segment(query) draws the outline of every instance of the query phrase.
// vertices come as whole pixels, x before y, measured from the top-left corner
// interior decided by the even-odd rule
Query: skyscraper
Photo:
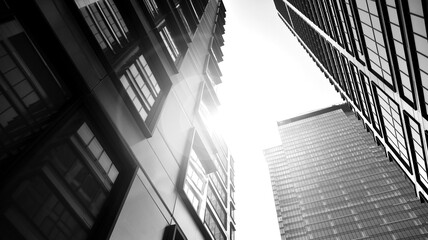
[[[235,225],[233,217],[234,201],[233,160],[221,136],[210,123],[219,103],[216,93],[216,86],[221,83],[221,72],[218,65],[221,60],[226,10],[222,0],[88,0],[44,1],[0,0],[0,193],[1,197],[0,230],[2,239],[205,239],[222,240],[234,238]]]
[[[264,150],[265,157],[268,162],[280,230],[282,239],[428,239],[428,208],[418,200],[411,183],[396,163],[388,160],[383,147],[377,145],[373,139],[373,135],[367,132],[361,121],[357,119],[347,105],[338,105],[278,122],[278,128],[283,145]]]
[[[421,199],[426,199],[428,195],[428,182],[426,153],[427,149],[428,99],[428,50],[427,25],[428,3],[422,0],[389,0],[385,1],[375,0],[302,0],[274,0],[279,16],[335,88],[364,122],[374,133],[378,142],[385,146],[387,152],[398,164],[415,185],[415,189]]]

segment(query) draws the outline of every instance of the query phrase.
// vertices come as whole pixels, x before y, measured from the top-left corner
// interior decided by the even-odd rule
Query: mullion
[[[106,35],[105,34],[98,22],[92,10],[89,6],[86,6],[85,8],[87,12],[88,12],[91,19],[94,24],[98,30],[98,31],[103,38],[105,43],[109,46],[110,50],[115,54],[116,53],[110,41]]]
[[[136,82],[136,81],[133,76],[131,71],[128,69],[126,72],[125,76],[127,79],[130,86],[133,90],[136,96],[141,103],[143,103],[142,106],[146,112],[147,113],[151,112],[150,111],[150,108],[147,106],[151,106],[150,105],[146,99],[140,88]]]
[[[108,19],[105,14],[102,8],[99,3],[99,1],[98,1],[94,3],[100,15],[101,16],[104,23],[107,27],[111,34],[119,45],[121,47],[123,47],[119,39],[119,38],[113,28],[113,27],[108,20]]]

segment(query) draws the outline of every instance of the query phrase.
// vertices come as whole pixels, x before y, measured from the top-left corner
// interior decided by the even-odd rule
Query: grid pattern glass
[[[125,74],[121,76],[120,80],[126,92],[130,98],[133,104],[143,120],[146,120],[150,111],[158,98],[161,91],[160,87],[145,59],[142,55],[125,71]]]
[[[407,126],[409,140],[413,149],[412,150],[414,154],[414,162],[417,166],[416,167],[418,175],[417,178],[421,184],[425,185],[426,188],[428,186],[427,163],[425,157],[424,147],[422,137],[421,131],[420,124],[411,117],[406,114],[404,114]]]
[[[336,5],[338,10],[338,15],[341,23],[345,38],[345,46],[347,51],[352,54],[353,53],[352,48],[350,37],[350,34],[347,27],[344,11],[342,9],[341,1],[339,0],[333,0],[336,1]]]
[[[109,48],[113,53],[124,46],[128,41],[128,28],[125,23],[113,0],[99,0],[95,1],[75,0],[75,2],[94,36],[103,50]]]
[[[315,1],[315,8],[316,6],[320,17],[322,21],[322,24],[324,32],[328,35],[331,36],[330,30],[330,26],[327,20],[326,19],[325,12],[323,8],[322,0],[320,1]]]
[[[219,194],[220,198],[222,201],[225,206],[227,202],[227,193],[224,186],[221,184],[216,174],[210,174],[211,183],[213,184],[214,188]]]
[[[336,39],[339,44],[343,46],[343,41],[342,37],[339,23],[339,19],[337,13],[333,4],[333,1],[336,1],[334,0],[327,0],[326,5],[328,5],[329,9],[330,13],[331,12],[335,29],[336,29],[337,37]]]
[[[360,98],[358,96],[358,89],[356,85],[356,80],[354,79],[355,75],[355,74],[352,73],[352,71],[349,66],[350,66],[348,61],[346,57],[342,55],[344,67],[347,73],[348,77],[350,83],[349,84],[351,87],[354,99],[354,102],[358,108],[359,109],[361,110],[362,107],[361,106]]]
[[[215,191],[214,191],[212,186],[210,184],[207,191],[207,195],[208,199],[212,206],[214,210],[224,227],[226,228],[227,219],[227,215],[226,211],[223,206],[220,202],[215,194]]]
[[[376,88],[376,92],[379,100],[381,114],[383,121],[384,126],[386,131],[385,132],[386,137],[385,140],[389,144],[397,151],[399,155],[410,168],[410,161],[408,155],[407,145],[405,141],[404,132],[400,114],[400,110],[398,104],[394,101],[386,94],[378,88]]]
[[[349,98],[354,101],[357,106],[359,107],[359,105],[357,101],[355,101],[355,92],[353,88],[352,82],[352,78],[349,71],[348,64],[348,60],[344,56],[339,54],[338,57],[340,58],[341,62],[341,70],[342,68],[344,82],[346,83],[346,87]]]
[[[292,240],[299,239],[355,239],[359,238],[382,239],[392,239],[404,236],[414,236],[413,240],[425,235],[425,227],[422,223],[427,220],[428,209],[419,203],[418,199],[414,196],[414,190],[397,165],[386,158],[383,149],[374,142],[371,134],[367,133],[358,119],[350,112],[344,112],[340,109],[310,116],[288,123],[279,123],[279,131],[283,145],[264,150],[264,154],[268,163],[278,220],[282,239]]]
[[[184,186],[183,187],[184,192],[186,193],[187,197],[196,211],[198,211],[199,207],[200,201],[199,197],[197,195],[191,187],[189,187],[189,183],[186,179]]]
[[[356,83],[356,87],[358,90],[358,94],[359,98],[361,101],[361,109],[366,119],[370,119],[370,117],[369,109],[365,96],[366,96],[364,91],[363,84],[361,81],[360,76],[359,78],[358,70],[354,64],[350,63],[351,74],[352,74]]]
[[[379,122],[379,120],[374,100],[370,85],[370,81],[368,77],[365,74],[361,73],[360,75],[363,80],[365,89],[367,93],[368,99],[368,101],[370,105],[371,113],[373,117],[374,127],[380,132],[381,130]]]
[[[223,232],[220,226],[216,220],[210,208],[208,206],[205,211],[205,214],[204,221],[209,230],[213,236],[214,238],[214,240],[226,240],[226,237]]]
[[[86,123],[84,123],[77,131],[78,135],[83,142],[86,148],[92,155],[96,161],[102,169],[107,175],[111,182],[114,183],[119,173],[117,169],[95,136]]]
[[[320,4],[322,7],[322,11],[324,16],[326,20],[330,31],[330,35],[333,40],[337,41],[337,35],[335,30],[334,21],[330,18],[332,17],[330,14],[329,9],[329,5],[327,1],[328,0],[319,0]]]
[[[421,0],[411,0],[409,1],[405,1],[409,3],[408,4],[410,14],[411,22],[413,33],[414,44],[416,48],[416,52],[419,69],[416,69],[416,74],[419,74],[422,82],[423,97],[425,105],[425,115],[427,115],[428,107],[428,41],[426,29],[426,25],[425,20],[426,16],[424,16],[423,8]]]
[[[363,0],[359,1],[356,1],[359,15],[366,45],[367,47],[368,57],[370,61],[369,68],[380,76],[390,86],[395,86],[391,77],[391,72],[389,63],[389,59],[387,55],[384,37],[383,32],[380,21],[378,9],[374,0]]]
[[[352,10],[352,6],[351,5],[350,0],[345,0],[345,3],[348,16],[352,31],[351,30],[354,40],[355,44],[357,49],[356,50],[357,54],[356,55],[357,59],[364,62],[364,55],[362,50],[362,46],[356,27],[356,25],[354,17]]]
[[[389,25],[391,29],[393,39],[393,43],[395,50],[396,55],[395,55],[398,65],[399,73],[402,85],[401,83],[400,87],[403,93],[403,97],[412,103],[414,103],[413,94],[413,88],[412,81],[409,75],[409,67],[405,51],[404,42],[402,35],[401,25],[395,1],[391,0],[386,1],[386,2],[389,19]]]

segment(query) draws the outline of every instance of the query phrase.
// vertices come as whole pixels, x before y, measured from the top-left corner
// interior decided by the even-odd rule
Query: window
[[[34,237],[42,235],[43,239],[86,239],[108,197],[109,193],[119,174],[118,170],[88,125],[84,122],[71,136],[56,142],[46,151],[35,157],[43,165],[26,179],[21,181],[11,195],[11,203],[7,206],[4,214],[7,221],[27,237]]]
[[[144,3],[152,17],[155,18],[159,12],[159,8],[156,2],[156,0],[143,0]]]
[[[386,48],[386,44],[384,38],[383,31],[380,20],[378,8],[376,2],[373,0],[362,0],[360,1],[354,1],[357,3],[358,11],[364,36],[369,63],[368,66],[371,71],[378,76],[393,90],[395,90],[395,86],[393,81],[391,77],[391,73],[388,52],[387,54]]]
[[[235,240],[235,229],[233,225],[234,224],[230,224],[230,240]]]
[[[3,150],[0,156],[0,161],[16,154],[23,149],[23,145],[39,133],[47,124],[51,117],[66,101],[70,96],[67,89],[57,77],[53,74],[51,70],[37,50],[18,22],[16,20],[0,24],[0,137],[0,146]]]
[[[216,240],[226,240],[226,237],[223,231],[218,223],[215,219],[211,210],[208,206],[205,211],[205,215],[204,220],[206,227],[207,227],[214,238]]]
[[[386,142],[399,157],[402,162],[408,169],[410,171],[411,167],[410,160],[409,161],[407,146],[404,135],[404,132],[401,119],[400,110],[398,104],[392,99],[383,91],[374,85],[373,87],[375,95],[377,95],[377,101],[380,112],[380,116],[383,124]]]
[[[421,101],[422,114],[426,119],[428,115],[428,98],[427,100],[428,92],[428,41],[427,32],[426,17],[423,9],[426,9],[426,2],[419,0],[412,0],[403,2],[403,9],[405,13],[406,21],[409,34],[409,44],[414,55],[413,59],[413,63],[416,79],[418,79],[420,84],[422,93],[419,97]]]
[[[212,174],[211,173],[210,178],[215,190],[218,192],[221,199],[224,205],[226,205],[227,199],[227,193],[224,186],[221,184],[217,176],[218,175]]]
[[[197,21],[192,9],[191,8],[190,1],[182,0],[174,0],[175,8],[179,18],[181,21],[183,27],[189,38],[193,35],[196,30],[197,26]]]
[[[345,44],[344,44],[347,51],[351,54],[353,54],[353,48],[351,42],[351,36],[348,29],[346,22],[345,14],[343,10],[342,9],[342,5],[340,0],[333,0],[333,5],[335,4],[337,8],[341,27],[343,34],[345,38],[344,40]]]
[[[143,121],[148,121],[153,108],[155,105],[161,94],[161,89],[158,83],[146,61],[143,55],[140,55],[132,65],[126,69],[124,74],[120,77],[120,81],[128,96],[139,115]]]
[[[167,26],[163,26],[160,30],[159,32],[161,37],[170,56],[174,63],[178,60],[180,53],[169,31]]]
[[[113,0],[96,0],[94,1],[74,0],[79,9],[86,23],[87,24],[102,50],[110,50],[114,54],[126,45],[129,41],[128,37],[129,31],[122,17]]]
[[[198,133],[194,130],[190,137],[191,137],[191,146],[189,146],[189,156],[187,160],[186,166],[181,169],[179,182],[183,185],[179,188],[181,197],[188,201],[187,204],[190,209],[188,210],[194,210],[199,217],[197,220],[201,221],[203,218],[204,211],[207,206],[207,201],[204,200],[210,197],[209,196],[208,176],[215,170],[215,166]]]
[[[413,163],[417,182],[427,191],[428,189],[428,183],[427,164],[425,156],[424,147],[421,131],[420,124],[412,117],[406,112],[404,112],[404,118],[408,135],[409,143],[413,160]]]
[[[349,16],[349,23],[351,28],[351,32],[350,33],[353,37],[353,41],[355,45],[357,59],[361,62],[364,63],[364,53],[362,48],[362,44],[358,33],[357,26],[355,19],[354,14],[352,10],[354,6],[350,4],[352,0],[345,0],[345,4],[346,8],[344,9],[345,15]]]
[[[374,101],[372,92],[370,84],[371,81],[370,80],[364,73],[360,71],[360,76],[363,82],[364,82],[363,86],[367,95],[366,99],[367,99],[370,106],[370,110],[372,120],[372,124],[376,131],[380,134],[381,134],[381,130],[378,116],[375,103]]]
[[[225,228],[227,228],[227,224],[226,226],[227,220],[227,216],[226,211],[223,206],[218,199],[212,186],[210,185],[209,184],[207,195],[208,199],[211,204],[214,211],[217,215],[224,227]]]
[[[415,107],[413,92],[413,87],[412,80],[409,73],[409,67],[407,59],[407,54],[404,46],[407,45],[403,37],[403,33],[401,28],[402,22],[399,16],[399,12],[395,3],[395,1],[386,1],[387,14],[384,16],[388,15],[389,28],[392,35],[393,44],[394,48],[396,64],[398,67],[397,75],[398,73],[397,80],[402,83],[398,85],[400,94],[411,106]],[[385,4],[382,1],[381,4]]]
[[[369,110],[366,99],[366,95],[364,91],[363,84],[358,74],[358,70],[356,66],[353,63],[349,62],[350,66],[351,73],[354,79],[355,87],[357,89],[357,93],[356,94],[360,100],[360,104],[361,110],[368,121],[370,121],[369,118],[370,120]]]
[[[199,20],[201,19],[206,7],[208,3],[208,0],[189,0],[191,7],[195,15]]]

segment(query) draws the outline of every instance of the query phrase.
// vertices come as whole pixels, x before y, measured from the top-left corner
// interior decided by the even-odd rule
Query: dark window
[[[94,1],[74,0],[80,10],[82,15],[102,50],[107,51],[111,51],[113,54],[118,52],[122,48],[129,42],[128,37],[129,31],[120,13],[113,0],[98,0]]]
[[[218,222],[216,221],[214,216],[210,208],[208,206],[205,211],[205,214],[204,221],[215,240],[226,240],[226,238]]]
[[[18,184],[11,196],[11,202],[4,212],[4,218],[26,238],[55,239],[86,239],[108,197],[110,191],[119,174],[118,170],[88,125],[84,123],[68,137],[61,141],[51,144],[47,151],[37,155],[35,160],[43,165],[36,172]]]
[[[11,21],[6,23],[0,24],[1,39],[0,40],[0,137],[1,141],[0,146],[3,150],[0,159],[16,154],[32,137],[46,126],[50,118],[65,102],[69,96],[68,92],[59,79],[57,79],[25,33],[20,24],[16,21]]]

